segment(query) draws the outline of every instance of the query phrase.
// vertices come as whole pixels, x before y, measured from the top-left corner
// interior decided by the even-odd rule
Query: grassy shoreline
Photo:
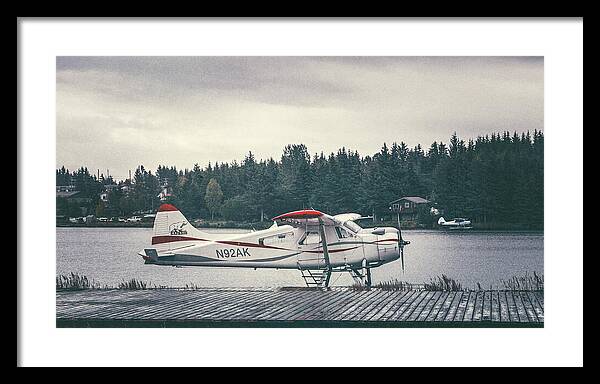
[[[103,285],[82,275],[72,272],[68,274],[56,276],[56,291],[115,290],[140,290],[157,289],[190,290],[218,289],[214,287],[205,287],[192,283],[179,287],[158,285],[133,278],[121,282],[117,285]],[[378,289],[386,291],[405,291],[414,290],[437,291],[484,291],[488,289],[482,287],[480,282],[470,289],[454,279],[443,274],[432,278],[429,282],[417,283],[411,283],[396,279],[380,282],[370,287],[357,284],[351,286],[334,288],[345,288],[359,291],[373,289]],[[532,274],[526,272],[522,275],[499,280],[503,287],[495,289],[491,288],[488,290],[509,291],[544,291],[544,274],[537,274],[534,270]],[[292,287],[269,287],[275,289],[283,290],[324,289],[313,287],[296,286]]]

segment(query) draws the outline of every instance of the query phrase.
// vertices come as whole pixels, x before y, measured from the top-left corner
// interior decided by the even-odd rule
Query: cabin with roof
[[[406,196],[393,201],[389,203],[389,208],[391,212],[400,212],[403,219],[410,220],[416,220],[418,215],[418,208],[423,205],[427,206],[431,202],[424,198],[416,196]]]
[[[56,193],[57,209],[56,216],[84,216],[90,214],[92,210],[91,206],[93,199],[71,186],[56,186]]]

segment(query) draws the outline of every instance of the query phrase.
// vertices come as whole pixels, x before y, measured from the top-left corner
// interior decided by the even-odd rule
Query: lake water
[[[153,284],[179,287],[189,284],[206,287],[250,287],[305,286],[299,270],[288,270],[184,267],[180,268],[144,264],[137,252],[149,246],[152,233],[152,228],[57,228],[57,274],[77,273],[101,284],[115,285],[125,280],[134,278]],[[454,231],[448,232],[429,230],[404,230],[403,238],[411,242],[405,249],[405,270],[403,274],[399,260],[372,270],[373,283],[395,279],[416,283],[430,282],[430,278],[444,274],[457,280],[466,288],[474,288],[478,282],[484,287],[503,287],[500,280],[535,272],[543,273],[543,233]],[[348,273],[332,275],[332,286],[349,286],[354,282]],[[208,232],[249,232],[245,230],[202,229]]]

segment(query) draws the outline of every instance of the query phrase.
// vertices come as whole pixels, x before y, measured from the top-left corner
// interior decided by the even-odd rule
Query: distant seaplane
[[[453,229],[468,229],[472,228],[471,223],[471,221],[464,218],[455,218],[451,221],[447,221],[443,218],[445,217],[440,217],[438,221],[438,223],[442,228]]]
[[[307,286],[329,287],[332,272],[349,272],[355,281],[367,286],[371,285],[371,269],[400,259],[404,270],[404,247],[411,242],[403,240],[400,228],[388,227],[362,228],[354,222],[362,217],[357,213],[348,213],[331,216],[317,210],[309,209],[286,213],[273,218],[273,225],[268,229],[241,234],[220,234],[204,232],[192,226],[180,211],[171,204],[162,204],[158,210],[153,226],[152,246],[139,252],[146,264],[176,266],[259,268],[292,269],[300,270]]]

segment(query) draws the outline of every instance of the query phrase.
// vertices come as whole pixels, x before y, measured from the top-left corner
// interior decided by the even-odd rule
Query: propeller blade
[[[409,243],[408,241],[404,241],[402,237],[401,228],[400,212],[399,211],[397,215],[398,223],[398,244],[400,253],[401,261],[402,272],[404,273],[405,271],[404,258],[404,246]]]
[[[398,230],[399,241],[403,241],[402,237],[401,228],[401,224],[400,226],[401,221],[400,219],[400,215],[398,212],[397,216],[397,220]]]
[[[404,241],[402,240],[400,230],[398,233],[398,247],[400,253],[401,261],[402,272],[404,273],[405,269],[404,264],[404,254],[403,250],[404,246]]]
[[[401,263],[402,271],[404,274],[405,270],[404,261],[404,257],[403,246],[401,249]]]

